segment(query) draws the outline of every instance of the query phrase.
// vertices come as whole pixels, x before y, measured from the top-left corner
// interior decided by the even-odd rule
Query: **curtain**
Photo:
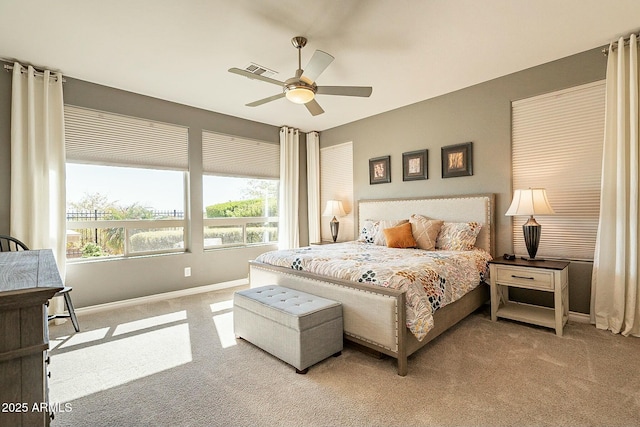
[[[278,240],[280,249],[290,249],[299,247],[299,222],[298,218],[299,182],[299,133],[298,129],[283,127],[280,130],[280,180],[279,203],[278,207],[279,213],[279,235]]]
[[[638,251],[640,240],[638,226],[639,218],[639,141],[638,137],[639,121],[637,41],[636,36],[632,35],[627,46],[623,38],[609,46],[606,82],[606,99],[605,132],[603,150],[600,214],[592,280],[592,320],[598,328],[626,335],[640,336],[640,294],[638,290],[638,278],[640,255]]]
[[[307,180],[308,202],[308,213],[309,243],[321,242],[320,215],[322,207],[320,204],[320,163],[319,136],[319,132],[309,132],[307,135]]]
[[[24,67],[16,62],[13,69],[12,86],[11,125],[11,183],[10,234],[21,240],[31,249],[52,249],[62,278],[65,279],[66,245],[66,219],[64,117],[62,74],[48,71],[36,72],[32,66]],[[54,314],[62,310],[62,300],[58,297],[50,309]]]

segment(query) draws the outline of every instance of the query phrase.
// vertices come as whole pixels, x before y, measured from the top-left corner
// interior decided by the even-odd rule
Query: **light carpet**
[[[629,426],[640,425],[640,339],[615,335],[586,324],[568,322],[563,337],[557,337],[552,330],[504,320],[490,322],[488,306],[480,309],[409,358],[407,377],[397,376],[395,358],[377,359],[348,344],[340,357],[332,357],[311,367],[307,375],[298,375],[290,366],[245,341],[234,339],[231,300],[234,288],[80,316],[81,331],[75,334],[70,323],[50,327],[51,357],[50,401],[61,405],[51,426]]]

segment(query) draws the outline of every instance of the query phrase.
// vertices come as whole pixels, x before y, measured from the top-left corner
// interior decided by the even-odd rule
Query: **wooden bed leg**
[[[397,334],[398,344],[398,351],[397,355],[398,365],[398,376],[406,376],[408,372],[408,355],[406,346],[407,346],[409,331],[406,325],[406,310],[398,310],[398,318],[397,325],[400,325],[400,329]],[[405,293],[399,295],[397,306],[405,308]]]
[[[408,365],[407,358],[405,357],[399,357],[398,360],[398,375],[401,376],[406,376],[408,372]]]

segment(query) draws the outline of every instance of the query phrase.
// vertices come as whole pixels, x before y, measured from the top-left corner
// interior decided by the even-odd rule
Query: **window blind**
[[[348,214],[344,217],[337,218],[340,223],[338,241],[354,240],[353,160],[353,152],[352,143],[349,142],[320,149],[320,208],[322,214],[329,200],[341,200],[344,208]],[[331,241],[332,237],[329,223],[332,218],[321,216],[321,239],[325,241]]]
[[[65,137],[67,161],[106,165],[166,169],[184,171],[188,170],[188,128],[181,126],[73,106],[65,104]]]
[[[605,81],[600,81],[552,93],[512,102],[512,155],[513,189],[525,189],[531,187],[546,188],[549,201],[556,215],[535,217],[542,227],[538,257],[559,258],[577,260],[593,260],[599,215],[602,148],[604,132],[605,98]],[[516,216],[513,220],[513,243],[515,253],[526,255],[522,227],[528,217]]]
[[[205,174],[265,179],[278,179],[280,172],[279,168],[280,160],[280,148],[278,144],[248,139],[206,131],[202,132],[202,140],[203,170]]]

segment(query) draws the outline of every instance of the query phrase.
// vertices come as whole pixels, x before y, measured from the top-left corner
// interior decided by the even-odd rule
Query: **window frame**
[[[165,254],[181,254],[189,251],[190,247],[188,211],[189,213],[189,128],[183,125],[161,122],[154,120],[65,104],[65,129],[67,164],[80,164],[109,167],[128,167],[161,171],[170,170],[182,173],[182,210],[184,214],[182,219],[173,219],[76,220],[66,221],[66,230],[87,229],[94,231],[106,228],[120,228],[124,230],[123,254],[108,256],[71,258],[67,257],[67,262],[100,261]],[[182,228],[183,248],[168,248],[149,251],[131,251],[130,245],[131,229],[151,229]]]
[[[201,130],[203,169],[202,177],[203,197],[203,211],[207,205],[204,199],[205,181],[205,176],[245,179],[252,180],[273,180],[279,182],[280,178],[279,155],[279,145],[275,143],[225,134],[205,129]],[[247,243],[247,229],[250,224],[261,223],[266,224],[274,222],[280,226],[278,217],[269,216],[255,217],[230,217],[206,218],[206,212],[203,212],[203,248],[209,250],[277,244],[277,241]],[[242,228],[242,242],[213,245],[206,245],[206,228],[215,226],[238,226]],[[238,166],[244,162],[255,163],[262,160],[261,166],[254,174],[247,173],[247,168]]]
[[[512,102],[512,154],[512,189],[525,189],[529,187],[546,187],[549,202],[557,214],[548,216],[535,216],[537,221],[543,226],[538,257],[593,262],[599,215],[602,150],[602,143],[604,134],[605,96],[605,81],[601,80]],[[515,254],[526,255],[523,236],[522,227],[529,216],[514,216],[512,220],[512,241]]]

